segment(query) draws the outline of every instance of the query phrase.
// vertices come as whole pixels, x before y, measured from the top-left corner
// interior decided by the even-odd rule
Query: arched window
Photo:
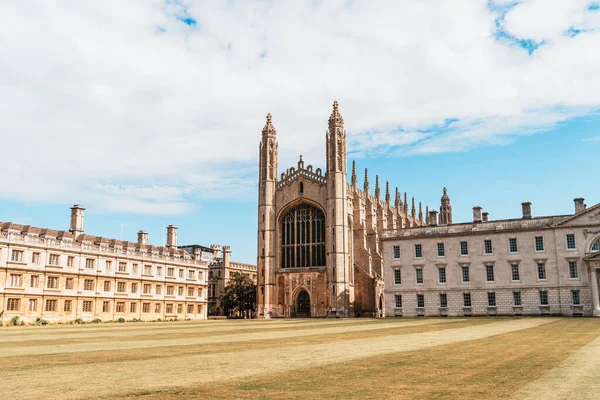
[[[302,194],[303,194],[304,190],[303,189],[303,182],[300,182],[299,185],[299,193]]]
[[[281,259],[280,264],[281,268],[297,268],[306,267],[325,266],[325,217],[323,212],[319,209],[311,205],[303,203],[292,208],[281,217]]]
[[[600,251],[600,238],[599,238],[592,244],[591,248],[591,252],[593,252]]]

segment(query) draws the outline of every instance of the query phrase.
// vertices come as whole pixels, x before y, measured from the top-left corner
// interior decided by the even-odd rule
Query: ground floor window
[[[423,308],[425,307],[424,296],[423,294],[417,294],[417,307],[419,308]]]
[[[92,301],[83,301],[83,312],[91,312],[92,310]]]
[[[124,313],[125,311],[125,302],[117,302],[115,311],[118,313]]]
[[[442,293],[441,295],[440,293],[440,307],[445,308],[447,308],[448,305],[447,300],[447,295],[446,293]]]
[[[471,307],[471,294],[469,293],[463,293],[463,306],[466,307]]]
[[[496,299],[495,292],[489,292],[488,295],[488,306],[491,307],[495,307],[496,305]]]
[[[395,307],[398,308],[402,308],[402,295],[395,295]]]
[[[37,311],[37,300],[35,299],[30,299],[29,302],[28,310],[31,311]]]
[[[103,304],[102,312],[106,313],[110,312],[110,302],[106,301],[104,301]]]
[[[143,303],[142,306],[142,312],[145,313],[149,313],[150,311],[150,303]]]
[[[71,312],[72,308],[72,300],[65,300],[64,303],[64,312]]]
[[[18,298],[9,298],[7,302],[7,310],[10,311],[18,311],[20,308],[20,299]]]
[[[130,304],[130,312],[133,313],[137,312],[137,303],[133,302],[131,303]]]
[[[540,301],[540,305],[544,306],[548,305],[548,292],[546,291],[540,291],[539,293]]]
[[[580,300],[580,291],[578,290],[573,290],[571,291],[572,295],[572,304],[577,306],[581,305]]]
[[[52,312],[56,311],[57,309],[57,300],[46,300],[46,302],[45,311]]]
[[[519,292],[513,292],[513,305],[516,306],[521,306],[521,293]]]

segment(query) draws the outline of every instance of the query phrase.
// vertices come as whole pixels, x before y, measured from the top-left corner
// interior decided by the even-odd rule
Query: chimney
[[[139,230],[137,236],[138,234],[138,244],[148,245],[148,234],[146,231],[142,230]]]
[[[230,267],[230,263],[231,253],[230,246],[223,246],[223,265],[225,268],[229,268]]]
[[[575,208],[575,212],[576,214],[581,212],[585,210],[586,209],[586,205],[584,203],[584,198],[575,198],[574,200]]]
[[[478,206],[474,206],[476,207],[473,207],[473,221],[474,223],[478,223],[482,222],[482,207]]]
[[[432,210],[430,211],[429,212],[429,226],[437,226],[438,224],[438,213],[436,210]]]
[[[177,247],[177,227],[173,225],[169,225],[168,227],[167,225],[167,240],[166,247],[170,248],[175,247]]]
[[[74,234],[75,238],[79,235],[84,233],[83,229],[84,215],[85,208],[80,205],[74,205],[71,209],[71,214],[70,227],[69,231]]]
[[[488,212],[483,212],[482,215],[482,222],[488,222],[488,218],[489,214]]]
[[[531,205],[533,203],[529,202],[523,202],[522,205],[522,219],[530,219],[532,218]]]
[[[221,258],[221,246],[217,244],[211,244],[210,247],[213,251],[213,255],[215,259],[217,258]]]

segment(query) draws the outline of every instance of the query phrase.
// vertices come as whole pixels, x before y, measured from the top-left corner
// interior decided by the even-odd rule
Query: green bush
[[[97,319],[92,320],[92,323],[100,323],[103,321],[99,318],[95,318]]]
[[[120,323],[124,323],[126,322],[124,318],[120,317],[121,318],[118,318],[116,322]]]
[[[85,323],[82,318],[78,318],[74,320],[74,323],[79,324],[83,324]]]
[[[43,326],[48,325],[49,322],[47,320],[43,319],[42,319],[38,317],[36,320],[35,325],[41,325]]]
[[[17,316],[13,316],[15,317],[11,318],[10,322],[12,326],[18,326],[20,321],[20,318]]]

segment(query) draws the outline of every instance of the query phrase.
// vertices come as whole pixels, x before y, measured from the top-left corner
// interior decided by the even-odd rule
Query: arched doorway
[[[309,295],[305,290],[301,290],[297,295],[296,304],[296,317],[311,317],[310,303],[310,299]]]
[[[383,308],[384,304],[383,295],[380,295],[379,299],[378,310],[378,317],[381,318],[383,317],[383,312],[384,314]]]

